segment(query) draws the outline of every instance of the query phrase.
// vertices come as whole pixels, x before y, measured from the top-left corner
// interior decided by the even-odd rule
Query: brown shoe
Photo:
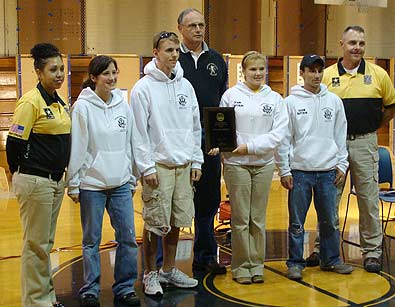
[[[264,281],[263,276],[261,275],[254,275],[252,278],[252,283],[263,283]]]
[[[367,272],[369,272],[376,273],[381,271],[382,267],[382,265],[380,259],[371,257],[369,257],[364,260],[364,267]]]
[[[239,277],[235,278],[236,282],[238,282],[240,284],[251,284],[252,282],[250,277]]]
[[[310,256],[306,258],[306,266],[308,267],[312,267],[320,265],[320,257],[319,253],[315,252],[313,252]]]

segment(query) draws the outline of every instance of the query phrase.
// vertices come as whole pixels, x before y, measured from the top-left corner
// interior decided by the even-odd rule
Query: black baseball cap
[[[300,64],[300,69],[303,70],[304,70],[305,67],[310,67],[314,64],[317,63],[321,65],[323,67],[325,67],[325,63],[323,59],[319,56],[315,54],[308,54],[304,56]]]

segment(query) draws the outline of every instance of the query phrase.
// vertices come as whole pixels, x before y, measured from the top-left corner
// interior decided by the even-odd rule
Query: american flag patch
[[[19,136],[22,136],[24,131],[24,126],[19,125],[17,124],[13,124],[10,129],[10,132]]]

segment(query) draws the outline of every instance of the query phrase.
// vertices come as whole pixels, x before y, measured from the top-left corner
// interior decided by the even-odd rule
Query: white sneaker
[[[198,284],[198,280],[191,278],[187,275],[181,271],[174,267],[173,267],[170,272],[166,273],[161,269],[160,268],[159,275],[159,281],[160,283],[171,284],[177,287],[182,288],[192,288],[197,286]]]
[[[157,271],[152,271],[147,274],[144,274],[143,281],[144,289],[144,293],[148,295],[154,295],[156,296],[163,295],[163,291],[161,286],[159,282],[159,278],[158,273]]]

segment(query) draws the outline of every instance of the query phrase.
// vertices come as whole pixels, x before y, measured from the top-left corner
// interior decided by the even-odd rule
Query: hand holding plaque
[[[207,153],[210,149],[218,147],[220,151],[225,152],[230,152],[234,150],[237,146],[236,135],[235,112],[233,107],[205,107],[203,110],[203,114],[205,134],[205,149]]]

